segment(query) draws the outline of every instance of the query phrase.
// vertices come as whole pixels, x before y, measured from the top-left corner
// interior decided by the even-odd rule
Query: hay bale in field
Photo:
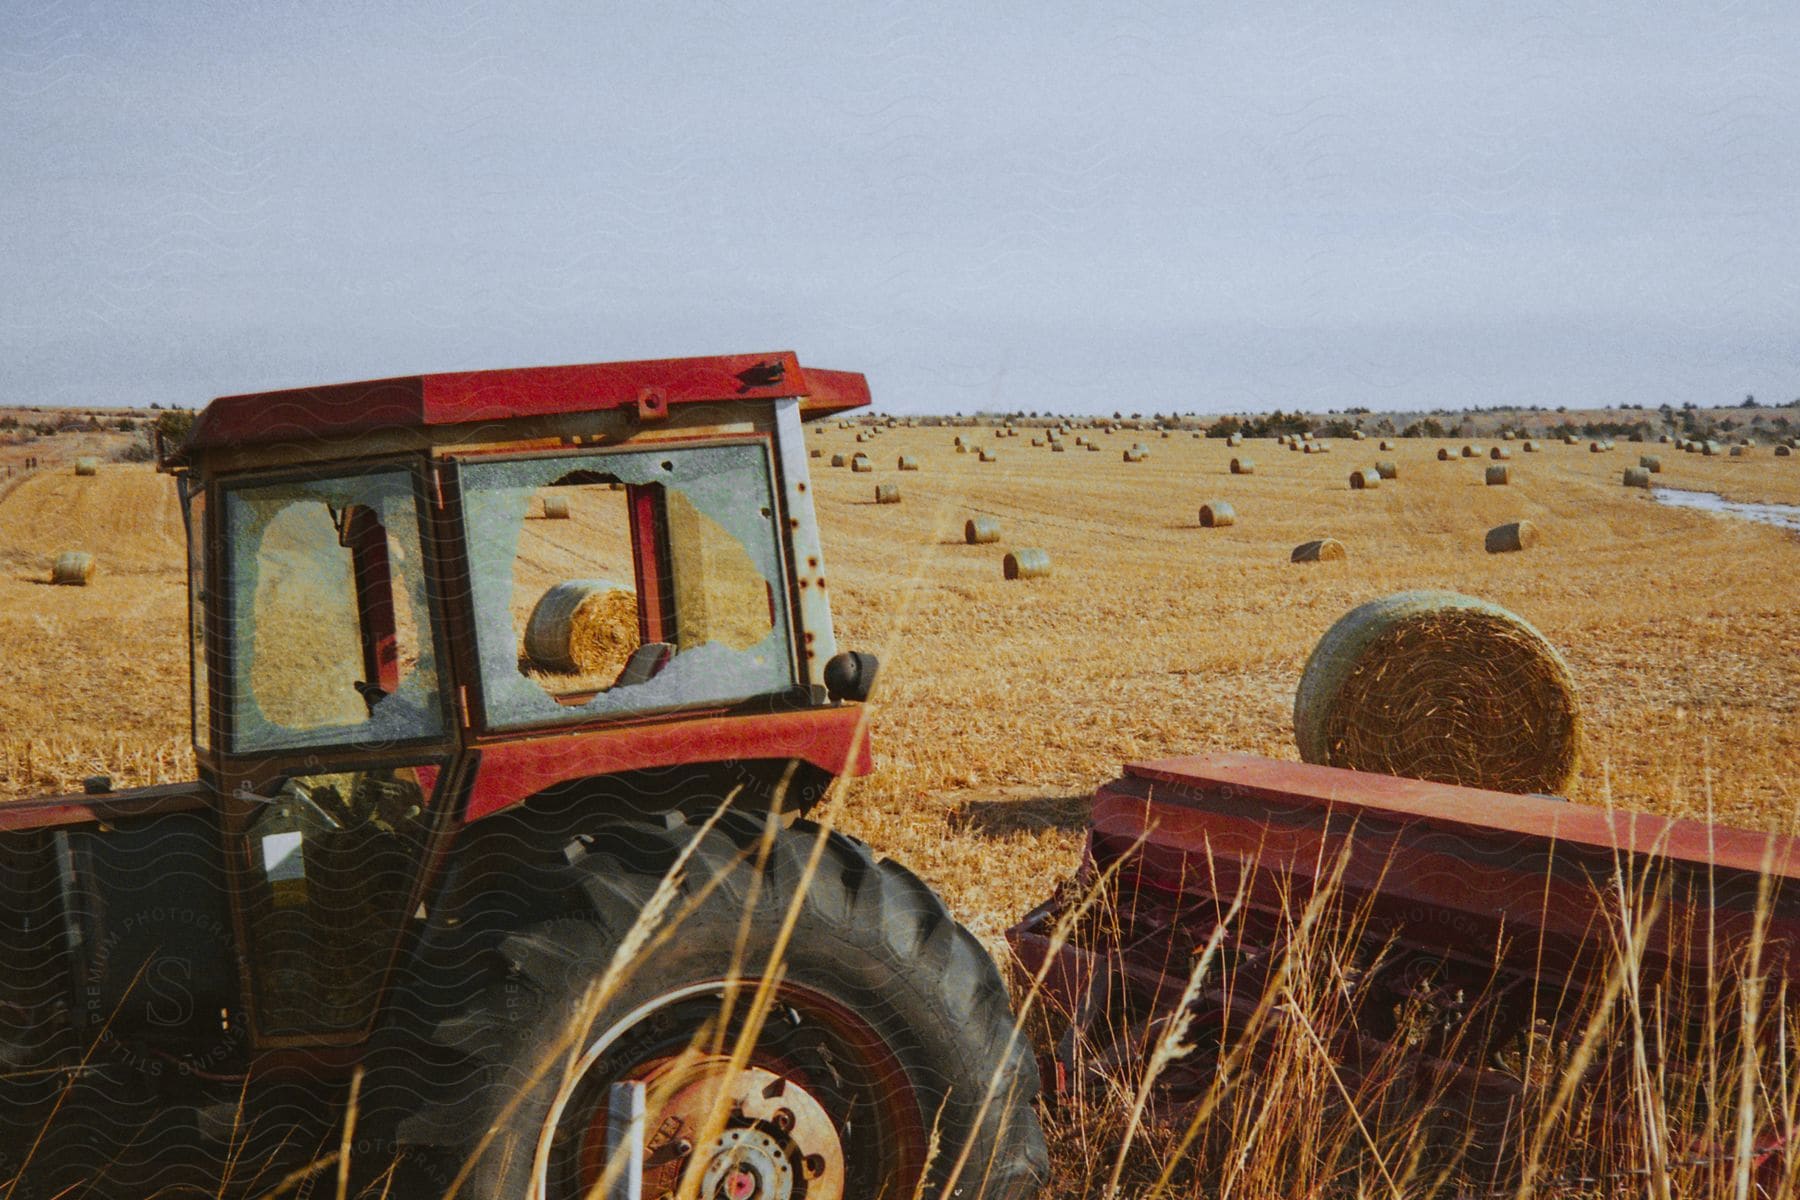
[[[1508,467],[1504,465],[1491,465],[1486,469],[1485,482],[1488,486],[1504,486],[1510,484],[1510,472]]]
[[[1497,606],[1457,593],[1411,591],[1356,607],[1330,628],[1309,656],[1295,699],[1295,729],[1301,756],[1308,762],[1517,793],[1561,793],[1573,782],[1578,764],[1582,721],[1570,671],[1557,650],[1527,622]]]
[[[906,455],[900,455],[897,459],[897,470],[902,471],[917,471],[919,468],[916,458]]]
[[[978,461],[985,463],[989,463],[997,461],[998,456],[997,452],[991,452],[985,449],[978,452]]]
[[[1122,461],[1128,463],[1135,463],[1144,461],[1148,454],[1144,450],[1128,448],[1123,452]]]
[[[1375,465],[1375,469],[1380,479],[1385,480],[1397,480],[1397,463],[1391,460],[1380,460]]]
[[[1298,452],[1302,451],[1303,447],[1301,443],[1297,440],[1292,440],[1287,443],[1290,451]]]
[[[1030,445],[1035,448],[1041,448],[1044,444],[1044,440],[1041,438],[1032,438],[1030,441]]]
[[[1730,457],[1747,457],[1751,455],[1752,451],[1751,447],[1747,445],[1739,444],[1730,447]]]
[[[1515,432],[1509,429],[1502,431],[1501,436],[1502,440],[1507,441],[1513,441],[1516,437]]]
[[[1352,440],[1357,441],[1365,440],[1365,433],[1360,430],[1353,430],[1351,434]]]
[[[1330,447],[1326,444],[1308,441],[1304,447],[1305,454],[1321,454],[1330,453]]]
[[[1234,475],[1253,475],[1257,469],[1254,460],[1235,456],[1230,462],[1230,473]]]
[[[1325,538],[1304,543],[1294,548],[1290,556],[1290,561],[1296,563],[1305,563],[1343,560],[1346,556],[1345,547],[1334,538]]]
[[[1649,471],[1641,467],[1633,467],[1624,469],[1623,476],[1623,486],[1648,489],[1651,483],[1651,475]]]
[[[901,499],[900,491],[898,485],[894,483],[884,483],[875,485],[875,502],[882,505],[899,503]]]
[[[90,552],[61,552],[52,563],[51,582],[56,585],[75,586],[86,586],[93,577],[96,567],[94,556]]]
[[[859,453],[852,457],[850,464],[851,471],[855,473],[869,473],[873,471],[872,461],[865,454]]]
[[[1573,434],[1569,434],[1564,436],[1564,442],[1566,445],[1573,446],[1578,444],[1579,440],[1577,436]]]
[[[812,448],[809,452],[809,457],[815,459],[823,457],[823,451],[818,448]]]
[[[1490,458],[1495,461],[1503,461],[1512,459],[1511,450],[1504,447],[1496,446],[1490,452]]]
[[[568,496],[547,496],[541,502],[543,519],[550,520],[567,520],[570,516],[570,502]]]
[[[1226,441],[1227,447],[1232,448],[1241,446],[1243,441],[1243,435],[1240,433],[1233,433],[1227,436]]]
[[[1647,455],[1642,455],[1639,461],[1640,467],[1652,474],[1662,473],[1662,465],[1659,457]]]
[[[1199,510],[1199,521],[1202,527],[1209,528],[1231,526],[1235,524],[1235,510],[1229,502],[1215,501],[1201,506]]]
[[[1051,443],[1049,448],[1053,452],[1066,452],[1066,446],[1060,441]]]
[[[1712,457],[1719,456],[1723,451],[1723,447],[1721,443],[1711,440],[1703,442],[1701,453],[1706,457]]]
[[[1379,487],[1381,478],[1378,472],[1370,468],[1360,468],[1351,472],[1349,478],[1349,486],[1351,490],[1364,490]]]
[[[990,515],[978,515],[965,521],[964,534],[966,544],[986,544],[998,542],[1001,536],[1001,525],[998,518]]]
[[[864,443],[868,441],[872,435],[866,432],[858,432],[855,436],[855,441],[858,443]]]
[[[1483,448],[1476,444],[1464,444],[1460,452],[1462,458],[1467,459],[1480,458],[1483,454]]]
[[[1102,448],[1096,443],[1090,442],[1086,444],[1086,449],[1091,452],[1098,452]]]
[[[1539,537],[1537,527],[1529,521],[1522,520],[1494,527],[1487,532],[1485,539],[1485,549],[1489,554],[1521,551],[1535,544]]]
[[[1658,440],[1660,444],[1670,444],[1672,439],[1670,434],[1665,433],[1660,435]]]
[[[1437,459],[1440,461],[1451,461],[1453,456],[1450,450],[1446,447],[1437,450]]]
[[[1778,445],[1774,451],[1775,457],[1791,457],[1792,451],[1788,445]]]
[[[1522,444],[1523,451],[1527,453],[1535,453],[1539,451],[1540,447],[1538,441],[1527,439]]]
[[[97,458],[84,456],[76,459],[73,472],[76,476],[87,477],[96,476],[99,464]]]
[[[1394,444],[1391,440],[1383,439],[1378,443],[1378,449],[1382,451],[1392,451],[1394,448]]]
[[[1018,548],[1006,554],[1003,563],[1003,577],[1008,580],[1020,580],[1047,577],[1051,572],[1051,562],[1047,551],[1040,548]]]
[[[844,467],[848,464],[848,460],[847,456],[841,453],[834,453],[831,457],[830,462],[830,466],[834,468],[840,468]]]
[[[565,581],[548,589],[534,606],[526,626],[524,644],[526,657],[540,669],[559,673],[596,674],[619,671],[640,644],[637,597],[631,589],[602,578]]]

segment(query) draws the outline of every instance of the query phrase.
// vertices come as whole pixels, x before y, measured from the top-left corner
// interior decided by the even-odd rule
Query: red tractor
[[[215,400],[162,460],[178,485],[188,527],[196,782],[32,800],[0,807],[0,1195],[261,1194],[291,1172],[377,1184],[400,1196],[578,1197],[610,1185],[608,1099],[621,1081],[644,1084],[643,1193],[748,1200],[1029,1195],[1047,1173],[1033,1067],[993,961],[915,875],[805,818],[838,777],[870,770],[864,707],[876,662],[835,646],[802,423],[868,403],[865,379],[773,354],[406,377]]]

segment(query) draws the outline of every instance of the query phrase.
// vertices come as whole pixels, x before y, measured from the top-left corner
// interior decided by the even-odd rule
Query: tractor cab
[[[433,376],[216,400],[165,464],[180,477],[191,548],[194,733],[204,776],[218,794],[253,1035],[269,1044],[360,1039],[376,1014],[396,947],[430,918],[433,845],[463,823],[530,802],[539,791],[618,772],[800,759],[819,780],[859,767],[867,751],[824,684],[834,647],[801,436],[801,417],[867,401],[861,377],[801,370],[790,355]]]

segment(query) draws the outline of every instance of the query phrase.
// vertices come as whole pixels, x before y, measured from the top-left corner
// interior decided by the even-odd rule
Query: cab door
[[[235,917],[255,1041],[263,1046],[354,1041],[365,1035],[377,1011],[397,947],[420,912],[419,897],[444,808],[442,780],[453,749],[438,651],[440,623],[421,463],[408,460],[328,473],[264,476],[224,483],[218,488],[219,569],[217,640],[220,769]]]

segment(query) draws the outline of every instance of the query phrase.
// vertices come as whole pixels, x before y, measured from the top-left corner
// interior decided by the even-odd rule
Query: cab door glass
[[[791,688],[795,679],[783,556],[768,453],[761,444],[606,452],[461,463],[457,476],[466,532],[485,715],[490,726],[507,727],[742,700]]]
[[[420,541],[420,519],[411,471],[392,469],[339,478],[236,487],[224,491],[228,592],[225,656],[230,668],[232,748],[237,753],[316,746],[404,741],[435,736],[444,726]]]

